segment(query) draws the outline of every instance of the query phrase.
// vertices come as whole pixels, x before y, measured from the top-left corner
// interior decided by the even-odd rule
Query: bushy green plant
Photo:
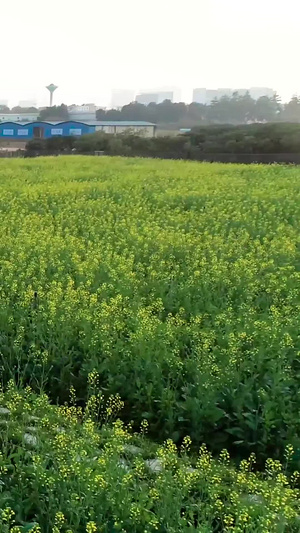
[[[299,532],[300,515],[299,494],[299,472],[287,472],[294,453],[291,446],[287,447],[283,463],[268,458],[263,474],[255,471],[256,461],[253,453],[236,468],[231,462],[227,451],[223,450],[215,460],[203,444],[197,453],[190,453],[191,439],[185,436],[179,448],[169,439],[159,447],[149,443],[145,434],[148,425],[144,422],[138,434],[115,417],[122,405],[118,397],[112,398],[105,404],[96,382],[97,377],[94,371],[90,376],[94,386],[85,410],[76,405],[72,390],[70,404],[59,407],[49,405],[46,395],[35,395],[31,389],[19,390],[11,381],[7,391],[0,394],[0,533],[50,532],[61,533],[130,532],[134,533],[157,532],[184,532],[211,533],[215,531],[238,533],[254,532],[258,533]]]

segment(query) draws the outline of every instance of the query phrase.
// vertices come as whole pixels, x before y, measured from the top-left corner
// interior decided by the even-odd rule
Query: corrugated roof
[[[25,122],[9,121],[1,122],[0,120],[0,126],[2,125],[9,124],[13,124],[19,126],[27,126],[33,124],[44,124],[56,126],[57,125],[62,124],[66,122],[77,122],[75,121],[59,121],[55,122],[49,121],[35,121]]]
[[[0,125],[8,124],[15,124],[19,126],[27,126],[31,124],[35,124],[35,123],[52,125],[54,126],[69,123],[83,124],[89,126],[133,126],[131,127],[138,126],[155,126],[155,124],[150,122],[142,121],[80,121],[68,120],[66,121],[39,121],[23,122],[9,121],[1,122],[0,120]]]

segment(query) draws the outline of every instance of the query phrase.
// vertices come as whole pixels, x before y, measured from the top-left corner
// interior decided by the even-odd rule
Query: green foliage
[[[25,113],[38,113],[38,109],[35,107],[26,107],[16,106],[12,108],[11,111],[9,109],[7,112],[24,114]]]
[[[230,126],[226,125],[220,126],[198,127],[193,129],[192,132],[186,135],[190,139],[191,143],[196,149],[200,149],[202,153],[212,153],[261,154],[300,153],[300,128],[298,124],[278,123],[271,124],[256,124],[241,126]]]
[[[59,105],[61,106],[56,106],[48,107],[42,110],[40,113],[38,120],[42,121],[53,120],[58,120],[64,121],[69,120],[69,118],[68,107],[64,104]]]
[[[0,394],[0,529],[1,533],[61,533],[106,533],[111,532],[152,533],[156,532],[181,533],[212,533],[217,531],[227,533],[259,533],[298,532],[300,516],[299,491],[299,472],[292,470],[294,451],[291,445],[286,448],[282,462],[267,459],[263,472],[257,472],[255,454],[234,466],[225,448],[215,460],[204,445],[191,453],[191,439],[186,436],[178,447],[169,439],[159,446],[151,444],[146,436],[147,424],[143,423],[139,431],[135,432],[115,418],[122,404],[116,396],[105,403],[99,390],[98,377],[94,371],[89,377],[90,387],[95,389],[90,396],[85,409],[76,406],[72,389],[70,404],[59,407],[50,405],[45,395],[35,395],[31,389],[18,390],[11,381],[6,392]]]
[[[26,157],[31,157],[39,155],[55,155],[66,152],[71,153],[73,149],[79,154],[93,154],[97,151],[103,151],[108,155],[167,157],[181,158],[188,158],[191,150],[188,139],[182,136],[172,137],[144,138],[143,136],[128,132],[117,135],[112,135],[102,132],[98,132],[77,138],[73,137],[57,137],[39,140],[34,139],[28,142],[26,146]]]
[[[56,155],[64,153],[71,153],[74,148],[76,141],[73,136],[65,137],[56,136],[46,139],[33,139],[29,141],[26,145],[26,157],[32,157],[40,155]]]
[[[252,155],[259,154],[276,154],[300,154],[300,128],[298,124],[261,124],[242,126],[208,126],[195,128],[188,134],[169,137],[163,137],[149,138],[127,132],[115,136],[99,132],[77,138],[71,137],[58,137],[50,139],[38,140],[34,139],[26,144],[26,156],[57,154],[67,152],[71,153],[73,149],[80,154],[92,154],[96,151],[103,151],[108,155],[138,156],[180,159],[201,159],[209,158],[211,154],[216,154],[222,158],[223,154],[248,154]]]
[[[109,151],[109,144],[111,141],[111,137],[102,132],[98,132],[90,135],[85,135],[77,139],[75,143],[76,150],[80,153],[84,154],[89,153],[93,153],[96,151]]]

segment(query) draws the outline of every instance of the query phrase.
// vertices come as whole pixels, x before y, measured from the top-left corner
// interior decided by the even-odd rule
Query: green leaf
[[[23,533],[29,532],[30,530],[36,526],[38,526],[38,523],[34,522],[32,523],[27,523],[19,528],[21,529]]]

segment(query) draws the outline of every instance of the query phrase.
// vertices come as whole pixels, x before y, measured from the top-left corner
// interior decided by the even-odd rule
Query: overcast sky
[[[167,86],[181,87],[183,99],[190,100],[192,87],[208,87],[206,88],[265,86],[274,88],[285,99],[296,93],[300,93],[299,43],[300,2],[296,0],[83,0],[1,0],[1,46],[0,99],[8,99],[11,105],[28,98],[36,98],[41,106],[49,101],[44,86],[52,82],[59,86],[55,96],[56,103],[74,103],[93,102],[106,105],[110,103],[110,90],[119,88],[148,89]]]

